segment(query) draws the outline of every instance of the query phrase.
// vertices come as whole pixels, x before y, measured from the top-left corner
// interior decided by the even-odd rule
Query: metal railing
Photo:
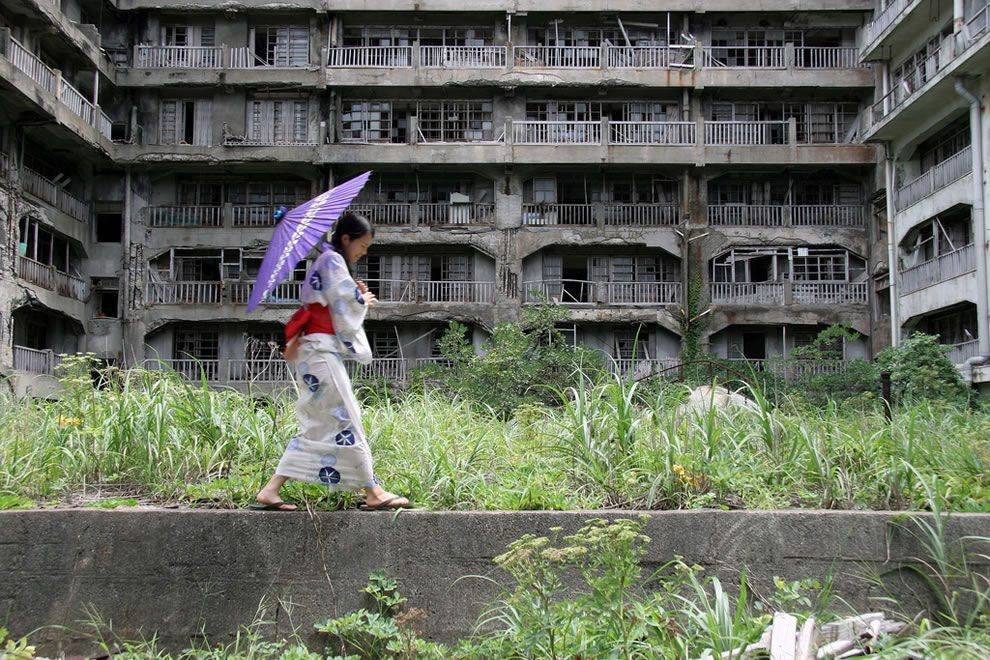
[[[223,283],[219,281],[167,281],[165,282],[148,282],[146,292],[146,303],[151,304],[167,305],[184,304],[220,304],[222,300]]]
[[[329,49],[329,66],[345,68],[411,68],[413,63],[413,46],[344,46]]]
[[[901,295],[906,295],[976,270],[975,249],[973,243],[911,267],[903,269],[900,273]]]
[[[696,143],[696,122],[626,121],[609,121],[609,145],[651,145],[690,146]]]
[[[969,341],[954,344],[947,345],[946,354],[953,363],[958,365],[965,363],[968,359],[979,355],[979,340],[973,340]]]
[[[714,204],[708,206],[708,220],[710,225],[727,226],[816,226],[839,227],[864,227],[864,206],[855,204],[835,205],[766,205],[744,204]]]
[[[910,7],[917,1],[915,0],[891,0],[882,10],[880,13],[875,13],[873,20],[866,26],[864,42],[864,46],[868,47]]]
[[[430,281],[369,279],[364,281],[382,302],[428,303],[443,302],[474,303],[495,303],[495,281]]]
[[[365,365],[349,360],[345,362],[345,368],[350,376],[355,379],[376,380],[386,380],[396,382],[407,382],[409,369],[412,361],[404,358],[376,358],[369,364]]]
[[[483,46],[420,46],[420,58],[421,66],[428,68],[505,68],[507,63],[507,50],[506,46],[485,45]]]
[[[227,360],[227,380],[232,383],[264,383],[287,384],[294,380],[289,365],[280,357],[274,357],[269,359],[259,358],[231,359]]]
[[[789,121],[705,121],[705,144],[711,146],[747,146],[780,145],[788,144]]]
[[[898,210],[903,210],[933,194],[937,191],[962,178],[972,172],[972,147],[968,146],[941,162],[897,190],[896,201]]]
[[[680,67],[693,68],[694,54],[694,48],[656,45],[646,45],[644,46],[608,46],[606,50],[606,67],[611,68],[665,68]]]
[[[12,63],[17,68],[52,94],[56,94],[56,84],[57,74],[40,59],[23,46],[16,40],[10,37],[7,57]]]
[[[538,304],[546,301],[564,305],[634,305],[638,304],[659,305],[671,305],[679,303],[681,299],[681,282],[606,282],[566,279],[531,281],[524,283],[523,294],[523,303]]]
[[[781,69],[786,67],[785,54],[785,46],[706,46],[703,50],[703,65],[707,68],[748,68]]]
[[[13,367],[15,370],[44,375],[52,375],[56,366],[60,361],[57,355],[51,349],[39,350],[17,345],[13,345]]]
[[[274,217],[276,207],[269,205],[232,205],[232,226],[236,228],[253,228],[272,227],[276,224]],[[285,205],[290,208],[295,205],[302,202],[296,202]]]
[[[146,207],[145,212],[149,226],[159,228],[194,227],[221,227],[223,223],[223,206],[170,205],[168,206],[154,206]]]
[[[668,226],[680,224],[680,208],[679,204],[661,203],[614,203],[590,204],[527,203],[522,204],[522,223],[526,226],[594,226],[600,224],[611,226]]]
[[[21,182],[25,192],[51,205],[71,217],[82,222],[88,221],[90,214],[89,204],[69,193],[62,187],[28,167],[22,167],[21,174]]]
[[[84,301],[87,293],[86,284],[83,280],[58,270],[54,267],[34,260],[24,256],[18,256],[18,276],[24,280],[68,298]]]
[[[481,203],[477,202],[461,203],[440,202],[430,203],[396,202],[369,202],[352,204],[351,209],[365,216],[375,224],[397,226],[425,225],[430,226],[446,226],[490,224],[494,223],[495,209],[494,203]]]
[[[552,145],[573,144],[596,145],[601,144],[601,133],[602,123],[598,121],[527,121],[513,121],[512,126],[513,132],[512,136],[514,144],[523,145]]]
[[[514,65],[521,68],[576,68],[580,69],[597,68],[601,66],[602,48],[598,46],[560,46],[529,45],[525,46],[513,46],[513,57]]]
[[[141,68],[209,69],[222,67],[223,63],[222,59],[223,47],[183,46],[136,45],[134,55],[135,67]]]
[[[793,302],[797,304],[846,304],[867,303],[868,282],[792,282],[791,287]]]
[[[712,282],[710,286],[710,294],[712,303],[734,304],[780,305],[784,304],[784,286],[782,282],[747,282],[743,283],[735,282]]]
[[[843,47],[795,47],[795,64],[796,68],[817,69],[844,69],[861,68],[869,66],[860,61],[858,48],[854,47]]]
[[[594,205],[590,204],[531,203],[524,203],[522,207],[523,225],[530,226],[547,226],[570,225],[593,226],[597,224],[594,211]]]

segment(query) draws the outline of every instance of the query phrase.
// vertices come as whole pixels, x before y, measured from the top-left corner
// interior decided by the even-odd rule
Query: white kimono
[[[299,395],[296,409],[300,432],[288,444],[275,474],[296,480],[326,484],[330,489],[352,491],[375,486],[373,463],[361,420],[360,410],[343,362],[346,357],[367,365],[372,361],[372,354],[363,327],[367,306],[359,289],[350,275],[344,257],[329,247],[311,267],[300,289],[300,299],[303,304],[317,303],[325,305],[330,310],[335,334],[311,334],[300,337],[295,369]]]

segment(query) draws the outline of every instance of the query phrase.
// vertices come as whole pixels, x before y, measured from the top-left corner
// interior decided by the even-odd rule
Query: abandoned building
[[[704,323],[704,346],[716,356],[754,362],[784,360],[832,323],[848,324],[859,336],[836,349],[836,361],[868,357],[917,330],[937,334],[967,379],[990,382],[987,261],[990,123],[990,2],[986,0],[806,0],[796,12],[764,0],[670,0],[661,10],[638,0],[541,1],[494,0],[479,7],[442,0],[397,0],[374,12],[366,2],[218,3],[199,0],[0,0],[0,370],[27,378],[51,375],[62,354],[89,351],[114,364],[162,366],[221,385],[283,384],[290,376],[277,356],[281,326],[296,305],[305,263],[251,315],[245,306],[280,204],[291,207],[362,171],[375,172],[354,206],[379,227],[373,250],[355,269],[381,300],[366,324],[377,360],[365,373],[401,381],[415,366],[440,359],[439,339],[451,320],[462,322],[479,347],[495,324],[516,319],[526,306],[550,303],[565,308],[564,338],[602,351],[625,374],[678,363],[685,317]]]

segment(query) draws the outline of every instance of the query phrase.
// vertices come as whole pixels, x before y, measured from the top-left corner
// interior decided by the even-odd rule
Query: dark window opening
[[[96,217],[96,240],[100,243],[121,243],[123,232],[123,218],[121,213],[98,213]]]

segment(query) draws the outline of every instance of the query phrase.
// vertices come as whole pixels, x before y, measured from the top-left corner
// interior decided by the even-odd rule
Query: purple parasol
[[[347,181],[296,207],[284,215],[275,230],[258,273],[247,307],[249,312],[255,309],[261,302],[310,252],[321,240],[365,185],[372,173],[368,171]]]

